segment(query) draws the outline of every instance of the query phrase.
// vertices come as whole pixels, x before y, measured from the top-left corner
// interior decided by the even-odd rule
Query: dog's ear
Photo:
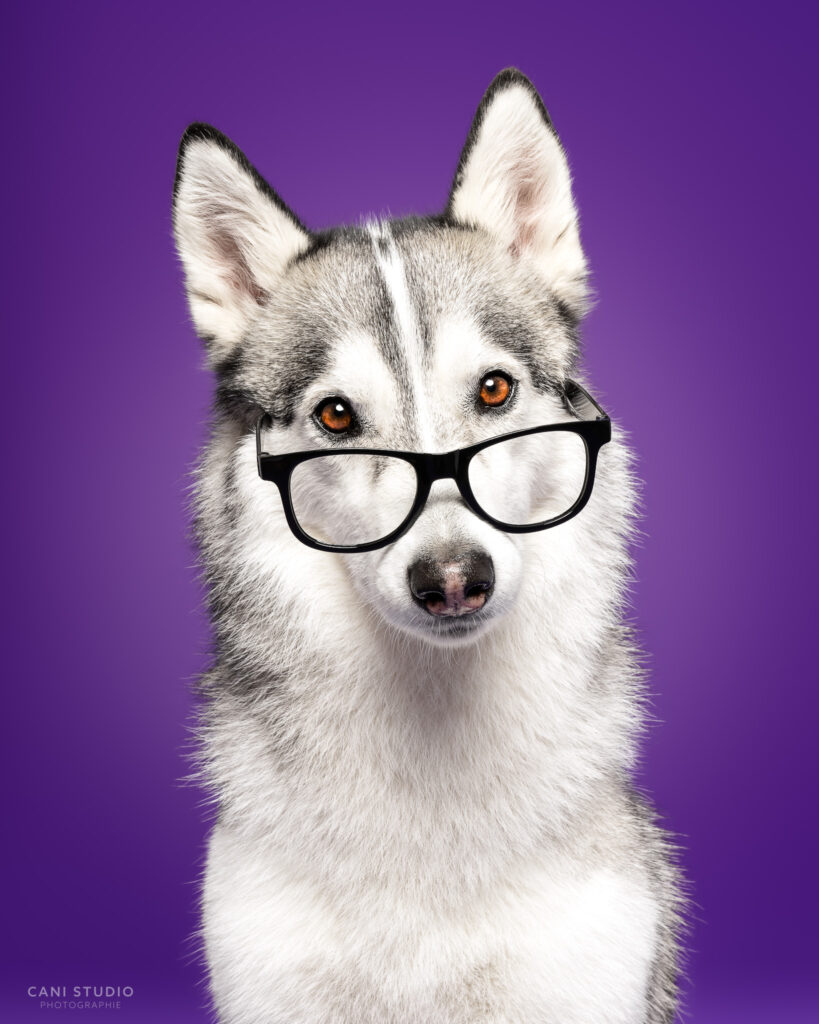
[[[585,261],[580,242],[577,212],[572,197],[570,175],[566,157],[541,98],[530,81],[516,69],[506,69],[492,81],[478,109],[459,162],[447,209],[447,216],[461,223],[484,228],[503,243],[516,257],[531,260],[554,297],[577,319],[583,313],[587,298]]]
[[[209,125],[192,124],[181,140],[174,189],[173,223],[177,247],[184,268],[190,309],[197,332],[207,343],[210,363],[215,366],[229,356],[267,296],[273,291],[288,262],[310,245],[309,233],[231,141]]]

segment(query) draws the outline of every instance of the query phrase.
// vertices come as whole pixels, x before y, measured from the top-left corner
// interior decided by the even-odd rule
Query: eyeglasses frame
[[[261,446],[262,425],[272,417],[264,412],[257,421],[255,430],[258,473],[263,480],[275,483],[279,491],[286,520],[292,532],[302,543],[316,550],[344,554],[368,552],[389,545],[410,529],[425,507],[433,483],[442,479],[453,479],[467,507],[482,520],[506,533],[529,533],[552,528],[573,518],[584,508],[591,496],[600,448],[611,440],[611,419],[580,384],[566,379],[562,397],[570,412],[579,415],[575,406],[578,399],[584,400],[597,412],[594,419],[583,419],[528,428],[493,437],[463,448],[439,454],[418,453],[383,449],[355,448],[322,449],[276,454],[266,453]],[[303,531],[293,511],[290,487],[292,473],[298,465],[311,459],[355,454],[385,456],[400,459],[411,464],[416,474],[417,488],[415,500],[403,522],[386,536],[376,541],[353,545],[332,545],[314,539]],[[476,454],[498,443],[533,434],[557,431],[576,433],[583,441],[586,452],[586,473],[581,493],[573,505],[561,515],[538,524],[516,525],[503,523],[485,512],[474,497],[468,478],[468,466]]]

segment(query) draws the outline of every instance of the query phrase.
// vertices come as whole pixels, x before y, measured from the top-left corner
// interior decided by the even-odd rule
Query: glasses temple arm
[[[563,398],[570,410],[581,420],[597,419],[609,420],[609,416],[596,401],[582,386],[572,379],[566,378],[564,386]],[[583,405],[591,408],[584,410]]]

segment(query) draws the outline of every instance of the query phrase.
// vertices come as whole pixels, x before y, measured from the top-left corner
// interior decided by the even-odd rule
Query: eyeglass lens
[[[526,526],[544,523],[564,515],[575,504],[582,493],[585,481],[587,456],[584,441],[580,435],[566,431],[535,433],[501,441],[482,450],[469,463],[468,478],[476,503],[492,518],[510,526]]]

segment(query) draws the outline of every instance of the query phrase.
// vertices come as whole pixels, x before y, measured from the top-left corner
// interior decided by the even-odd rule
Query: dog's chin
[[[475,643],[496,625],[501,616],[490,611],[479,611],[467,615],[452,617],[415,614],[394,622],[404,632],[434,647],[445,648],[465,647]]]

